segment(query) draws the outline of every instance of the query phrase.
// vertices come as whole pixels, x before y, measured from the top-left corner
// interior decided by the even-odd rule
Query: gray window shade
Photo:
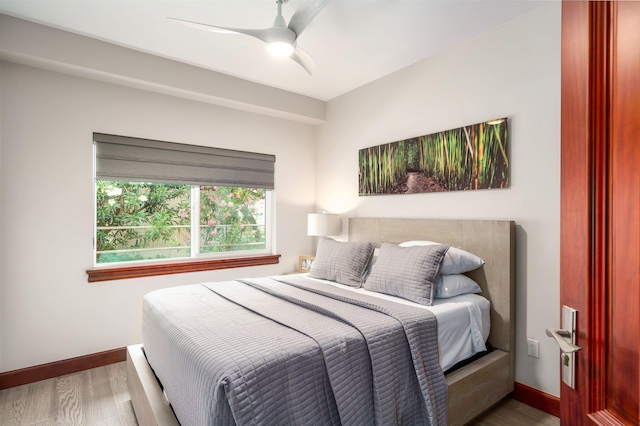
[[[96,180],[108,180],[205,185],[210,185],[274,189],[274,155],[247,152],[119,136],[94,133],[94,142],[96,149]]]

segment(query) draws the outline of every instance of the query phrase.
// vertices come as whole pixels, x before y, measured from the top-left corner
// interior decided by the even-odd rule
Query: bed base
[[[494,350],[486,355],[445,376],[449,391],[448,425],[464,425],[499,402],[514,390],[515,290],[515,224],[509,221],[434,220],[424,219],[350,218],[349,223],[349,241],[401,242],[408,240],[426,239],[450,244],[474,253],[485,259],[487,265],[469,274],[483,288],[483,295],[491,301],[491,332],[488,340]],[[127,362],[128,384],[135,413],[140,426],[173,426],[179,424],[147,360],[141,344],[127,347]]]
[[[509,354],[501,350],[496,350],[479,359],[447,375],[446,379],[449,389],[449,408],[448,425],[464,425],[497,403],[513,390],[513,383],[504,373],[509,370]],[[141,344],[127,347],[127,381],[134,410],[139,426],[180,426],[153,372],[148,363]]]
[[[149,365],[143,350],[142,344],[127,346],[127,383],[131,398],[134,410],[139,426],[180,426],[176,418],[170,405],[164,395],[160,385],[153,371]]]
[[[445,376],[449,389],[448,420],[448,425],[463,425],[469,422],[499,402],[514,390],[514,382],[510,372],[510,354],[498,349],[490,353],[460,369]]]

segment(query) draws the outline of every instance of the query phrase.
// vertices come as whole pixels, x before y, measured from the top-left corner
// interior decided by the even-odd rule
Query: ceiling
[[[400,69],[443,51],[464,40],[545,4],[545,0],[468,0],[332,0],[319,14],[298,40],[298,44],[314,58],[316,65],[314,75],[309,75],[299,65],[287,58],[274,58],[269,55],[261,41],[244,35],[215,33],[192,28],[167,19],[171,17],[219,26],[242,28],[264,28],[272,26],[276,11],[275,0],[1,0],[0,12],[9,15],[171,59],[326,101]],[[283,14],[287,22],[302,0],[289,0],[283,7]]]

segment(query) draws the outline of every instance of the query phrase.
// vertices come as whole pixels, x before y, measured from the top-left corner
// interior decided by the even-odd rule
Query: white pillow
[[[465,275],[459,274],[455,274],[453,275],[440,275],[437,282],[436,289],[434,297],[442,299],[449,298],[459,295],[473,293],[477,294],[482,292],[480,286],[473,280]]]
[[[442,275],[460,274],[474,270],[480,267],[485,263],[483,259],[473,254],[461,249],[454,247],[450,247],[445,256],[442,262],[440,273]],[[426,245],[439,245],[440,243],[429,241],[408,241],[398,244],[402,247]]]

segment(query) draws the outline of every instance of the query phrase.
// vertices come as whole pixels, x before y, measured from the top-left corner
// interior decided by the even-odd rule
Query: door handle
[[[575,358],[574,353],[583,349],[575,344],[577,317],[577,311],[563,304],[562,309],[562,322],[561,329],[546,329],[547,336],[554,338],[561,350],[561,365],[562,381],[571,388],[575,390]]]
[[[572,337],[572,332],[567,330],[561,329],[546,329],[546,335],[555,339],[562,352],[570,354],[575,352],[581,350],[582,348],[570,342],[570,340]]]

